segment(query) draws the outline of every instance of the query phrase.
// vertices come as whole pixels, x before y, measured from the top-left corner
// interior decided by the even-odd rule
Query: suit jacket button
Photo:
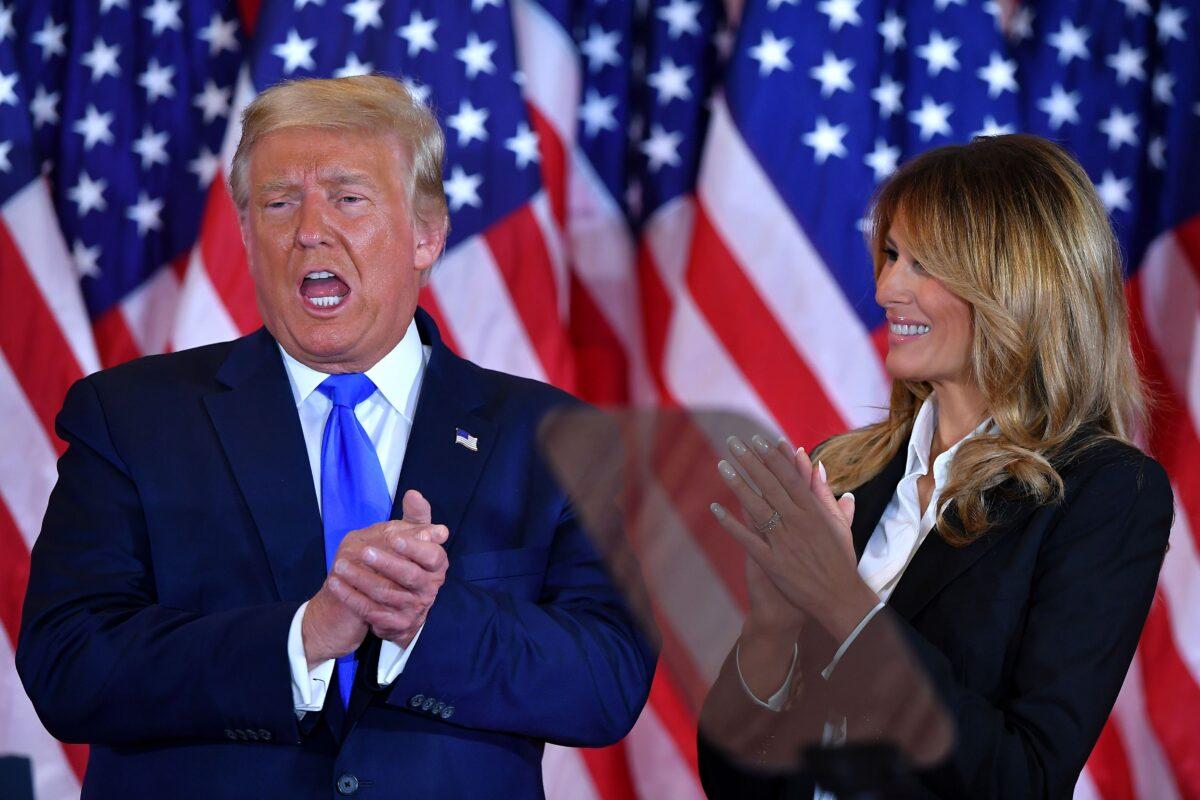
[[[224,734],[227,739],[234,740],[238,738],[234,730],[228,728],[224,730]]]
[[[426,699],[423,694],[415,694],[410,700],[410,706],[414,708],[419,708]]]
[[[431,697],[426,697],[421,707],[423,711],[430,711],[434,706],[436,702],[436,699]]]
[[[338,793],[344,796],[348,796],[354,794],[359,787],[359,781],[353,774],[345,773],[338,778],[336,786]]]
[[[451,705],[447,705],[440,713],[441,719],[447,720],[454,714],[455,708]]]
[[[247,729],[245,732],[247,738],[252,741],[258,741],[259,737],[257,731],[253,729]]]
[[[438,701],[432,710],[434,715],[440,715],[446,706],[444,702]]]
[[[272,734],[269,730],[263,729],[259,729],[257,733],[260,740],[268,742],[272,740]]]

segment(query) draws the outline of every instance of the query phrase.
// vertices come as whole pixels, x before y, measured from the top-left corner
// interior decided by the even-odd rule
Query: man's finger
[[[404,495],[402,501],[403,521],[419,524],[432,524],[432,507],[419,491],[410,489]]]
[[[334,565],[334,577],[351,587],[376,604],[387,607],[400,604],[411,598],[411,593],[388,576],[374,569],[355,563],[351,559],[339,558]]]
[[[369,568],[394,585],[404,596],[398,600],[412,600],[414,595],[428,590],[433,573],[405,556],[387,552],[381,549],[369,548],[364,554],[364,561]]]
[[[447,566],[447,557],[445,551],[435,538],[431,541],[424,540],[417,538],[397,539],[391,542],[393,551],[414,562],[428,572],[437,572],[444,571]]]

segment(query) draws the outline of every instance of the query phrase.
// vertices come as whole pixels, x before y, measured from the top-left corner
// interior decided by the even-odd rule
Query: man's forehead
[[[251,168],[257,165],[286,168],[333,170],[355,167],[341,166],[398,156],[404,152],[403,142],[397,134],[387,131],[309,127],[296,126],[272,131],[259,137],[249,152]]]

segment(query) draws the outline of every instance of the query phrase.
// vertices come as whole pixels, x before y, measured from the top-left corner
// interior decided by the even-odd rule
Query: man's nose
[[[326,217],[326,210],[320,201],[305,197],[300,204],[296,232],[296,242],[298,246],[306,248],[317,247],[329,242],[329,236],[328,225]]]

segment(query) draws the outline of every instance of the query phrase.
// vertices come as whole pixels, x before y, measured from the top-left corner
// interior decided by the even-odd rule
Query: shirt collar
[[[425,364],[425,353],[415,321],[411,321],[405,335],[397,345],[365,373],[386,401],[411,424],[414,419],[421,380]],[[329,375],[314,369],[296,360],[280,347],[282,357],[294,400],[299,407]]]
[[[927,474],[930,468],[929,459],[933,436],[936,429],[938,414],[936,394],[931,394],[923,403],[914,421],[913,429],[909,439],[905,476]],[[961,445],[968,440],[990,429],[994,423],[989,416],[973,430],[940,455],[936,462],[939,472],[944,472]],[[943,476],[935,474],[935,482],[941,486]]]

